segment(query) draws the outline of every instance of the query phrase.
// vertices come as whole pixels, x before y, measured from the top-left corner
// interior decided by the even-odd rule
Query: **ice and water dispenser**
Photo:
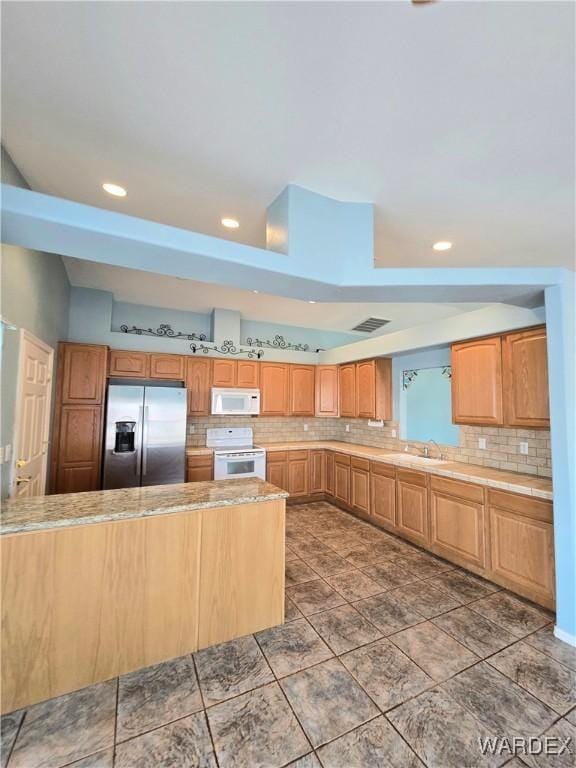
[[[137,422],[135,421],[115,421],[116,428],[115,437],[115,445],[114,454],[135,452],[135,430]]]

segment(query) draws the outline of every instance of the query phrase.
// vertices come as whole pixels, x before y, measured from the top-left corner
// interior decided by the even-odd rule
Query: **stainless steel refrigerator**
[[[186,389],[162,386],[137,386],[112,383],[108,388],[105,443],[103,466],[103,488],[108,489],[185,482],[186,406]]]

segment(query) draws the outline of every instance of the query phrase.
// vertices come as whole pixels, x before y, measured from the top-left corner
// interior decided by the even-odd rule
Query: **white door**
[[[15,466],[11,494],[12,498],[44,495],[46,487],[47,463],[49,436],[50,408],[54,350],[26,331],[21,329],[20,336],[19,367],[17,389],[14,449]]]

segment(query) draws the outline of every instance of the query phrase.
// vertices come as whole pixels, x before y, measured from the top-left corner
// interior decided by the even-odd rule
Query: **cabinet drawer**
[[[379,462],[371,461],[370,466],[371,472],[376,475],[379,475],[392,478],[396,478],[396,467],[392,465]]]
[[[484,491],[483,487],[462,481],[453,480],[431,475],[431,490],[479,503],[483,503],[484,499]]]
[[[278,463],[282,462],[283,463],[287,461],[288,451],[267,451],[266,455],[268,463]]]
[[[197,455],[187,455],[187,463],[188,467],[197,466],[195,467],[206,466],[212,466],[213,462],[213,454],[201,454]]]
[[[349,455],[345,454],[335,453],[334,459],[335,463],[341,465],[345,466],[349,466],[351,461],[351,457]]]
[[[401,469],[397,469],[397,477],[399,482],[404,482],[406,483],[423,487],[426,487],[426,480],[427,476],[426,473],[416,471]]]
[[[488,489],[488,503],[492,506],[496,506],[516,513],[523,516],[540,520],[544,522],[552,523],[553,517],[553,509],[552,502],[534,497],[493,489]]]
[[[294,450],[287,452],[288,460],[289,462],[306,460],[308,457],[308,450]]]
[[[351,465],[353,469],[357,469],[365,471],[369,471],[370,465],[369,460],[364,459],[356,457],[351,457]]]

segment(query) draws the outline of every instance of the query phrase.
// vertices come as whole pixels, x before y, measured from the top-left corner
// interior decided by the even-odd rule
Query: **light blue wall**
[[[119,332],[123,324],[129,327],[151,328],[155,331],[160,324],[169,324],[173,330],[177,332],[203,334],[209,339],[211,331],[211,314],[203,314],[179,310],[146,306],[133,303],[121,302],[112,302],[111,330]]]
[[[332,348],[358,340],[359,337],[353,334],[294,326],[287,326],[279,324],[241,320],[241,342],[246,344],[249,337],[265,340],[274,340],[276,335],[283,336],[287,342],[299,344],[307,344],[311,350]]]
[[[2,246],[1,265],[1,315],[19,328],[23,328],[55,349],[58,341],[66,339],[67,335],[70,285],[60,256],[42,253],[14,246]],[[7,330],[2,334],[2,357],[1,445],[14,445],[14,430],[19,349],[19,331]],[[2,180],[18,186],[27,186],[25,181],[2,146]],[[13,469],[13,461],[2,465],[2,474],[0,492],[3,499],[9,492],[10,480]]]
[[[551,422],[552,464],[554,495],[554,526],[557,612],[556,621],[556,634],[576,646],[576,405],[576,274],[567,272],[562,284],[545,289]]]

